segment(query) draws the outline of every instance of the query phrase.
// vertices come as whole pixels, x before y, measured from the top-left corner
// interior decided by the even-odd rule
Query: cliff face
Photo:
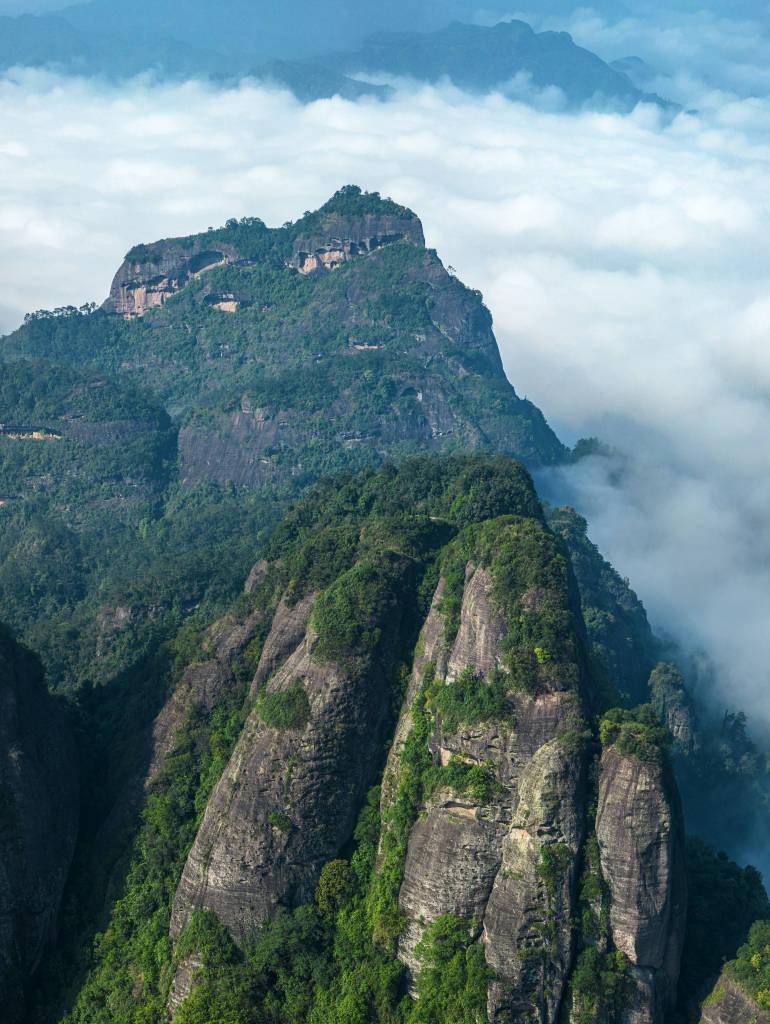
[[[322,866],[336,857],[351,838],[361,800],[381,761],[390,700],[388,683],[402,618],[391,594],[410,567],[398,558],[387,566],[369,566],[375,589],[388,607],[387,615],[372,625],[383,632],[374,652],[357,656],[349,650],[341,660],[330,658],[310,618],[317,596],[311,593],[293,607],[284,599],[278,607],[252,686],[253,707],[229,763],[210,800],[177,891],[171,922],[172,936],[179,936],[195,910],[212,910],[237,942],[244,943],[282,906],[288,908],[311,901]],[[178,969],[171,1000],[172,1009],[189,989],[190,962],[184,962]]]
[[[170,298],[216,269],[231,266],[246,268],[254,266],[258,261],[248,256],[251,248],[223,239],[214,241],[203,235],[138,246],[130,252],[116,274],[102,310],[129,320],[163,307]],[[421,222],[411,211],[393,213],[376,211],[347,216],[335,211],[306,219],[299,234],[291,241],[291,251],[285,265],[305,275],[318,271],[330,271],[355,258],[404,240],[421,247],[425,245]],[[219,293],[208,288],[204,281],[204,302],[224,312],[237,312],[243,303],[232,293]]]
[[[631,966],[632,987],[621,1018],[629,1024],[661,1024],[674,1005],[683,944],[686,910],[682,815],[673,775],[663,759],[644,760],[634,754],[624,755],[611,746],[602,757],[596,825],[602,872],[610,893],[610,925],[614,946],[626,956]]]
[[[381,829],[370,907],[374,940],[405,965],[407,988],[420,995],[427,942],[443,922],[457,922],[486,965],[486,1016],[492,1023],[524,1018],[554,1024],[575,1005],[571,983],[579,942],[585,944],[579,879],[587,858],[591,708],[594,698],[578,592],[565,551],[530,504],[526,516],[487,517],[481,501],[476,519],[449,542],[434,534],[441,571],[428,611],[417,622],[409,591],[414,574],[412,544],[391,534],[377,560],[363,555],[327,587],[289,586],[276,609],[251,686],[251,711],[222,778],[214,790],[178,886],[171,921],[172,938],[182,938],[196,911],[212,911],[238,946],[246,947],[277,913],[311,903],[324,866],[346,855],[365,790],[379,775],[388,738],[392,739],[381,782]],[[676,995],[685,911],[681,817],[676,789],[663,755],[646,761],[607,746],[598,785],[598,871],[610,921],[601,951],[627,957],[628,976],[617,1018],[627,1024],[661,1024]],[[177,1012],[207,969],[204,953],[194,949],[177,960],[169,1007]],[[406,638],[413,637],[419,631],[398,722],[391,720],[394,669]],[[277,571],[264,562],[253,577]]]
[[[96,366],[113,375],[128,373],[172,408],[179,431],[180,476],[189,485],[211,480],[261,490],[343,469],[357,469],[414,452],[499,451],[536,465],[557,463],[566,453],[538,410],[518,395],[506,378],[492,328],[492,319],[478,292],[466,288],[428,248],[418,216],[393,202],[349,186],[293,224],[271,229],[256,218],[228,222],[221,230],[138,246],[129,253],[100,312],[29,322],[2,344],[6,358],[38,356]]]
[[[75,845],[78,819],[78,772],[75,751],[64,718],[46,692],[40,668],[33,656],[16,644],[4,628],[0,626],[0,998],[3,1008],[3,1019],[12,1024],[22,1019],[25,989],[37,969],[46,946],[54,940],[60,903]]]
[[[236,262],[239,258],[235,249],[225,244],[216,249],[206,247],[204,240],[194,238],[189,240],[175,240],[137,248],[130,253],[115,275],[108,298],[103,305],[104,310],[128,320],[144,315],[149,310],[162,308],[168,300],[191,282],[214,269]]]
[[[762,1010],[752,998],[748,995],[725,974],[723,973],[709,996],[703,1004],[700,1020],[702,1024],[770,1024],[770,1014]]]
[[[446,721],[438,711],[428,741],[433,761],[445,769],[456,763],[485,770],[494,781],[487,792],[458,794],[452,785],[438,786],[424,804],[410,834],[399,903],[405,922],[398,949],[414,980],[421,968],[417,949],[428,928],[441,917],[451,914],[467,922],[471,933],[481,941],[493,979],[489,988],[489,1020],[507,1020],[511,1014],[535,1014],[537,1019],[552,1021],[557,1017],[572,958],[573,909],[577,859],[583,837],[585,760],[564,738],[582,727],[576,640],[572,656],[562,667],[554,659],[538,675],[535,694],[510,692],[497,715],[486,721]],[[483,687],[505,672],[509,609],[495,597],[495,557],[488,568],[467,564],[457,636],[441,658],[439,597],[423,630],[423,650],[435,656],[432,685],[441,706],[441,689],[450,689],[472,672]],[[565,596],[534,586],[517,599],[524,615],[536,619],[541,608],[564,601]],[[386,794],[397,788],[400,766],[396,760]],[[500,547],[505,545],[506,526],[500,525]],[[545,561],[531,570],[534,578],[545,568]],[[415,680],[425,668],[420,660],[415,667]],[[405,721],[414,715],[411,704],[405,711]]]
[[[349,217],[334,212],[322,217],[318,223],[310,225],[311,231],[294,239],[290,265],[304,274],[333,269],[359,256],[368,254],[384,246],[405,240],[420,247],[425,245],[424,233],[419,219],[408,210],[400,214],[370,213]]]

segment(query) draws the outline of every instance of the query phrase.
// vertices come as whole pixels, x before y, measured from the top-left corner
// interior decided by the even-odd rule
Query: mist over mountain
[[[189,8],[184,25],[179,27],[175,6],[153,4],[128,10],[108,4],[92,3],[43,17],[26,16],[5,19],[0,44],[0,65],[46,67],[74,74],[122,79],[148,71],[175,78],[202,77],[233,81],[246,75],[286,87],[305,102],[336,95],[354,99],[361,95],[387,96],[386,88],[365,81],[372,75],[387,73],[432,82],[444,79],[478,92],[511,91],[526,100],[545,90],[569,107],[604,105],[629,110],[642,101],[669,106],[658,97],[637,88],[623,70],[609,67],[599,57],[574,45],[567,33],[535,33],[523,22],[509,21],[490,27],[457,23],[429,32],[414,31],[414,27],[446,25],[437,12],[424,8],[424,18],[409,16],[410,33],[368,32],[405,23],[404,12],[395,7],[380,15],[356,8],[355,17],[344,4],[320,9],[314,3],[295,13],[299,25],[274,10],[236,2],[217,9],[216,14],[207,6]],[[237,46],[233,46],[232,30],[237,26]],[[346,77],[345,72],[353,73],[359,81]],[[350,52],[338,49],[348,44]]]
[[[48,920],[68,908],[55,943],[43,933],[37,958],[13,960],[13,932],[0,964],[12,1020],[99,1022],[104,1002],[113,1021],[218,1019],[229,1006],[291,1024],[348,1007],[351,987],[367,1022],[440,1020],[446,1002],[462,999],[474,1019],[505,1019],[529,1006],[554,1023],[565,1007],[620,1005],[662,1024],[670,1013],[690,1014],[767,900],[759,877],[698,842],[686,848],[682,798],[694,833],[739,848],[766,834],[770,772],[740,713],[718,718],[697,697],[698,673],[683,649],[652,631],[641,601],[587,538],[587,523],[571,507],[543,508],[528,470],[558,472],[595,455],[596,443],[565,449],[538,410],[507,382],[483,298],[444,267],[411,209],[347,185],[317,210],[271,230],[257,217],[230,219],[222,229],[135,245],[126,255],[103,304],[36,311],[0,345],[1,608],[14,627],[41,652],[51,683],[70,696],[80,747],[83,822],[66,890],[62,886],[73,841],[63,849],[45,910]],[[710,959],[707,913],[686,923],[687,892],[720,894],[740,885]],[[23,798],[6,796],[0,834],[14,836]],[[444,976],[439,969],[446,944],[467,968]],[[0,697],[14,696],[15,676],[0,675]],[[32,767],[23,761],[16,790],[26,792]],[[105,911],[108,931],[87,950]],[[15,864],[2,898],[19,887]],[[636,899],[642,879],[652,904]],[[308,955],[323,967],[308,978]]]
[[[767,20],[759,4],[543,3],[530,10],[489,4],[185,5],[92,3],[0,23],[0,52],[30,55],[0,75],[0,918],[0,1015],[11,1024],[703,1024],[770,1024],[770,709],[765,651],[770,613],[770,416]]]

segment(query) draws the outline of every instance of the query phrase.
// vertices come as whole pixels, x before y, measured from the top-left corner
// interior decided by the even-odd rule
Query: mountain
[[[26,15],[16,18],[0,17],[0,70],[15,67],[48,67],[57,72],[121,80],[149,71],[174,79],[205,77],[224,84],[248,77],[272,87],[287,89],[303,103],[336,96],[355,101],[364,96],[385,99],[390,91],[384,87],[351,79],[322,64],[305,59],[266,59],[262,53],[235,53],[192,47],[171,37],[148,34],[139,38],[112,33],[102,36],[78,29],[63,17],[56,15],[34,17]]]
[[[597,56],[576,45],[567,33],[536,33],[522,21],[505,21],[491,28],[457,22],[445,27],[448,11],[439,19],[427,11],[424,26],[393,11],[392,18],[365,17],[368,26],[409,25],[410,30],[369,35],[353,28],[357,16],[346,3],[294,6],[289,24],[282,13],[237,0],[216,7],[189,4],[184,21],[180,21],[176,4],[138,3],[129,8],[109,2],[84,4],[49,15],[0,18],[0,69],[18,66],[49,66],[66,73],[122,79],[150,70],[169,78],[209,77],[228,84],[246,77],[290,89],[303,103],[336,95],[355,100],[363,96],[386,98],[389,90],[365,80],[366,75],[385,72],[431,82],[447,77],[459,87],[482,93],[501,88],[527,100],[530,90],[560,89],[569,108],[598,104],[628,111],[641,102],[651,102],[673,111],[677,107],[637,88],[621,68],[611,67]],[[344,44],[356,44],[351,51],[336,52]]]
[[[358,51],[338,56],[333,66],[355,74],[382,72],[432,82],[447,78],[458,87],[479,93],[501,90],[524,95],[529,90],[559,89],[570,108],[603,103],[627,111],[643,101],[673,110],[675,106],[652,94],[642,92],[621,69],[610,66],[593,53],[575,44],[570,35],[564,32],[536,32],[523,21],[509,20],[490,27],[457,23],[431,33],[422,34],[414,32],[384,33],[370,37]]]
[[[5,847],[0,859],[0,901],[38,888],[16,880],[22,867],[52,880],[36,959],[0,965],[0,983],[26,993],[25,1024],[179,1024],[343,1024],[474,1024],[527,1018],[550,1024],[653,1024],[692,1019],[715,983],[762,1011],[762,924],[770,910],[759,873],[716,853],[696,835],[736,848],[767,841],[770,771],[738,711],[716,717],[696,699],[698,676],[679,650],[655,636],[639,599],[588,538],[588,524],[571,508],[544,508],[529,470],[576,458],[505,378],[488,309],[428,248],[416,213],[349,185],[318,210],[273,230],[254,217],[197,235],[138,245],[126,255],[103,305],[36,312],[0,344],[0,449],[4,495],[0,541],[0,614],[43,658],[50,687],[66,693],[81,773],[80,819],[74,860],[70,763],[56,753],[68,727],[42,686],[42,667],[24,651],[10,691],[36,701],[23,726],[0,733],[0,754],[16,765],[18,749],[34,751],[65,794],[38,807],[52,841]]]
[[[94,366],[159,395],[179,424],[179,473],[184,482],[210,480],[250,487],[366,464],[415,451],[496,450],[540,466],[562,460],[566,452],[534,405],[518,397],[506,378],[492,330],[492,319],[479,294],[463,286],[425,245],[419,218],[404,208],[349,186],[316,212],[280,229],[269,229],[258,219],[230,222],[220,230],[134,247],[116,275],[109,298],[100,311],[34,318],[2,342],[3,358],[46,358]]]
[[[588,662],[579,593],[561,544],[547,526],[530,478],[515,462],[465,458],[411,463],[317,490],[298,506],[275,534],[251,576],[240,620],[229,619],[227,647],[246,672],[223,671],[222,642],[191,666],[156,725],[151,780],[152,815],[146,818],[124,900],[117,907],[71,1018],[88,1022],[102,1000],[159,1018],[168,1000],[177,1022],[256,1015],[257,1019],[469,1020],[530,1012],[554,1022],[563,1003],[578,1015],[613,1004],[621,987],[634,1013],[655,1021],[673,1004],[684,933],[685,890],[682,816],[660,726],[644,712],[609,711],[593,733],[603,703]],[[162,861],[170,882],[174,863],[184,864],[171,900],[146,916],[158,862],[144,853],[191,824],[167,798],[192,771],[203,787],[205,811],[189,849]],[[204,733],[226,718],[242,707],[231,751],[208,771],[210,739],[186,755],[192,721]],[[173,945],[156,948],[154,970],[138,974],[143,949],[168,927]],[[650,899],[640,906],[635,893],[642,877]],[[601,753],[601,770],[591,777],[588,765]],[[459,1000],[468,1016],[449,1011]],[[591,971],[603,971],[598,989]]]
[[[4,1019],[10,1024],[22,1020],[25,990],[55,937],[62,895],[74,852],[78,825],[78,766],[75,746],[64,711],[48,696],[39,662],[0,625],[0,986]]]
[[[487,450],[505,452],[538,466],[565,459],[567,453],[534,405],[519,398],[505,376],[487,311],[478,293],[464,287],[425,246],[418,217],[394,203],[350,187],[294,224],[271,230],[254,217],[198,236],[136,246],[118,272],[105,307],[38,311],[0,345],[7,368],[0,390],[0,419],[15,435],[0,435],[0,495],[4,527],[0,543],[0,602],[10,623],[43,656],[53,684],[103,678],[143,650],[145,632],[161,632],[169,614],[177,626],[191,608],[232,597],[249,568],[255,534],[269,525],[280,504],[320,474],[360,468],[423,451]],[[194,537],[208,538],[204,551],[193,556]]]

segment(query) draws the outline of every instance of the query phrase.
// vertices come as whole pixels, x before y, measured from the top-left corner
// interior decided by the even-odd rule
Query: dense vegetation
[[[747,943],[740,948],[737,959],[728,966],[728,975],[740,985],[756,1002],[760,1009],[770,1012],[770,920],[756,921],[752,926]]]
[[[705,997],[725,962],[735,956],[737,950],[743,946],[753,922],[770,917],[770,904],[759,872],[753,867],[740,868],[723,853],[717,853],[701,840],[690,840],[687,845],[688,917],[680,986],[680,1011],[689,1017],[695,1005]]]
[[[242,258],[194,279],[166,305],[128,323],[92,305],[32,313],[19,331],[1,341],[0,423],[53,431],[55,440],[16,440],[0,435],[0,613],[44,659],[52,685],[73,690],[115,678],[178,626],[191,609],[203,619],[221,607],[240,586],[261,536],[287,502],[320,476],[380,463],[387,455],[399,461],[421,449],[496,448],[551,462],[564,452],[537,409],[518,399],[503,373],[481,298],[446,272],[435,254],[407,241],[388,245],[329,274],[303,276],[287,265],[297,240],[344,233],[346,223],[401,217],[419,237],[419,221],[405,208],[350,185],[295,223],[271,230],[257,218],[244,218],[200,235],[134,247],[128,258],[151,273],[165,252],[188,253],[224,246]],[[234,292],[244,301],[236,315],[223,314],[206,300],[218,292]],[[462,321],[462,345],[450,322]]]
[[[662,724],[652,705],[644,705],[632,710],[621,708],[612,709],[605,714],[600,724],[600,738],[604,748],[612,747],[624,756],[633,756],[642,761],[659,761],[670,743],[670,734]]]
[[[404,995],[402,969],[393,956],[400,918],[396,902],[406,840],[420,802],[441,786],[488,800],[497,785],[487,769],[453,762],[442,769],[433,765],[426,740],[432,727],[426,679],[422,722],[406,747],[401,787],[382,832],[385,863],[373,871],[380,830],[377,794],[372,792],[356,831],[356,849],[347,860],[333,860],[321,875],[315,907],[301,907],[277,918],[245,953],[238,952],[210,915],[195,916],[175,951],[168,940],[170,906],[182,866],[211,789],[221,771],[245,712],[242,683],[207,718],[187,721],[161,777],[154,784],[134,843],[123,889],[106,930],[97,937],[92,953],[75,947],[48,968],[48,992],[56,992],[64,978],[88,970],[69,1020],[72,1024],[123,1024],[158,1021],[178,958],[195,952],[205,963],[203,982],[181,1012],[182,1022],[225,1021],[338,1021],[426,1022],[444,1019],[475,1024],[481,1020],[487,984],[483,955],[463,922],[442,919],[426,935],[420,953],[425,964],[418,1005]],[[380,640],[368,624],[387,621],[396,586],[401,608],[416,601],[415,622],[426,612],[437,578],[437,556],[451,536],[474,518],[540,511],[527,472],[515,462],[458,458],[447,460],[414,460],[400,472],[391,467],[344,481],[322,482],[287,515],[264,549],[272,567],[254,594],[240,600],[233,614],[242,617],[262,605],[272,608],[279,592],[298,598],[312,589],[325,588],[316,613],[321,658],[352,658],[352,668],[364,663]],[[309,710],[303,690],[296,688],[258,697],[259,715],[277,729],[301,729]],[[171,686],[189,655],[200,658],[194,639],[184,630],[169,654]],[[397,671],[392,686],[394,715],[402,697],[403,675]],[[291,828],[291,821],[274,816],[273,828]],[[249,645],[251,672],[260,648]]]
[[[567,508],[544,513],[526,468],[504,457],[450,454],[467,448],[517,452],[538,464],[565,455],[538,412],[517,398],[504,377],[481,298],[445,273],[435,253],[401,241],[327,275],[304,277],[286,266],[294,245],[344,218],[410,215],[404,208],[348,187],[316,213],[274,231],[252,218],[173,245],[231,246],[248,262],[215,269],[143,319],[126,322],[90,307],[34,314],[0,351],[0,613],[43,658],[51,685],[68,693],[85,778],[80,846],[65,905],[61,945],[43,967],[33,1008],[33,1022],[81,1024],[155,1024],[162,1019],[179,959],[200,957],[201,983],[179,1013],[180,1024],[435,1024],[474,1024],[483,1019],[488,969],[472,923],[447,917],[429,927],[420,946],[419,1002],[410,1001],[395,950],[403,922],[398,903],[410,830],[426,805],[444,789],[485,806],[500,794],[493,768],[454,757],[436,764],[430,738],[491,721],[513,731],[512,703],[542,693],[553,681],[570,690],[590,684],[598,719],[560,738],[580,752],[603,745],[645,760],[659,760],[671,746],[666,724],[690,706],[690,666],[653,636],[639,600],[587,539],[585,521]],[[291,604],[314,592],[315,657],[386,689],[392,723],[403,699],[416,635],[442,574],[446,646],[458,632],[468,562],[490,573],[494,602],[507,627],[501,667],[484,679],[470,666],[448,685],[436,685],[433,666],[427,666],[400,759],[398,784],[382,808],[375,790],[361,811],[354,842],[323,869],[314,905],[288,908],[240,951],[211,914],[196,914],[175,949],[168,938],[172,897],[207,801],[239,734],[264,633],[233,663],[229,688],[210,712],[190,716],[145,800],[137,791],[147,770],[147,729],[186,668],[210,656],[210,623],[224,613],[236,623],[259,611],[265,626],[280,594]],[[692,743],[671,747],[695,830],[747,840],[770,805],[770,774],[739,713],[693,723]],[[694,891],[713,894],[691,918],[684,974],[689,993],[702,989],[767,909],[759,876],[695,845],[689,859]],[[569,989],[580,1024],[611,1018],[625,998],[629,964],[612,948],[598,856],[590,837],[584,853],[577,965]],[[261,722],[299,740],[311,711],[302,685],[256,695]],[[537,876],[552,895],[569,850],[548,845]],[[734,970],[755,971],[753,995],[765,990],[759,931]],[[237,596],[258,555],[271,566],[253,594]],[[243,307],[231,317],[205,301],[215,292],[238,293]],[[128,258],[151,266],[168,243],[137,247]],[[275,810],[268,823],[281,834],[294,829],[290,816]],[[708,945],[717,907],[726,924],[722,941]],[[444,458],[409,458],[422,449],[444,452]]]

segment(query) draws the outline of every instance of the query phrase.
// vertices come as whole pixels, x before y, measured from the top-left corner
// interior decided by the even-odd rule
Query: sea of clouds
[[[595,459],[543,476],[542,486],[555,501],[570,501],[589,517],[592,537],[645,601],[654,624],[691,649],[703,648],[718,666],[718,703],[749,709],[756,724],[770,725],[768,647],[770,617],[770,103],[760,87],[736,89],[734,60],[718,83],[706,80],[700,55],[679,69],[680,98],[700,112],[665,121],[654,108],[639,108],[633,115],[559,113],[548,96],[538,109],[500,96],[472,98],[450,87],[401,87],[390,102],[331,100],[303,106],[285,93],[248,84],[226,91],[196,82],[172,85],[142,79],[120,88],[22,70],[0,79],[0,333],[14,329],[28,310],[103,299],[124,252],[136,242],[198,231],[234,216],[257,215],[275,225],[318,206],[341,185],[352,182],[395,198],[421,214],[430,244],[467,284],[481,289],[493,314],[506,369],[518,392],[537,402],[566,441],[596,434],[624,454],[613,460]]]

